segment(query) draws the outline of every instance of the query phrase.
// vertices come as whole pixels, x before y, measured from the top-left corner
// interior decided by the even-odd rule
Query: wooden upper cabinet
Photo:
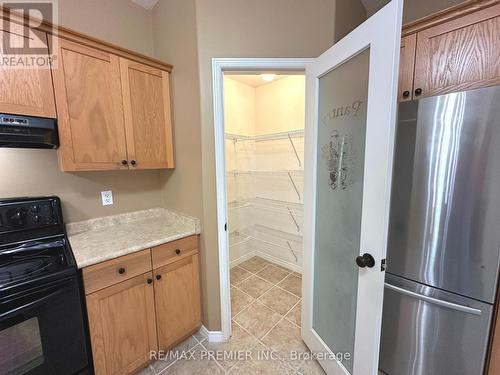
[[[154,282],[156,309],[158,340],[158,345],[160,350],[169,348],[199,328],[201,324],[200,293],[198,263],[198,254],[193,255],[164,266],[153,271],[155,279]]]
[[[415,67],[414,90],[422,89],[421,97],[430,96],[500,84],[500,3],[449,21],[418,32],[417,41]]]
[[[0,67],[0,112],[5,113],[43,117],[56,118],[56,110],[55,106],[51,72],[51,67],[15,69],[5,66],[3,63]],[[0,30],[2,50],[6,54],[10,54],[21,57],[21,55],[15,55],[11,48],[23,49],[29,44],[23,35],[27,35],[26,30],[23,26],[13,23],[9,23],[9,32],[4,30]],[[29,42],[31,47],[35,47],[46,51],[47,57],[49,56],[48,42],[46,33],[36,30],[30,30],[31,38]],[[3,21],[4,25],[7,25],[7,21]]]
[[[399,77],[398,86],[398,101],[407,101],[412,99],[413,89],[414,69],[415,57],[416,41],[417,37],[415,33],[402,38],[401,42],[400,55]]]
[[[174,168],[171,113],[170,104],[170,76],[169,72],[161,70],[120,57],[121,78],[123,97],[128,152],[130,168],[143,169]]]
[[[78,44],[60,38],[59,43],[59,63],[58,68],[54,70],[54,81],[58,114],[58,120],[60,140],[60,163],[63,170],[67,171],[90,170],[109,170],[127,168],[121,161],[127,159],[126,143],[119,67],[119,57],[112,54]]]
[[[148,272],[91,294],[87,296],[87,307],[94,365],[96,375],[118,375],[131,373],[150,361],[150,351],[157,350],[157,337],[156,332],[154,295],[151,272]]]

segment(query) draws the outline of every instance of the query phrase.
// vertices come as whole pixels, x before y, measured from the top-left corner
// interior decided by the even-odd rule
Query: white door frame
[[[313,293],[315,240],[317,155],[319,78],[326,74],[368,48],[370,48],[369,78],[363,189],[363,205],[361,219],[360,255],[369,251],[377,261],[373,269],[360,269],[358,276],[358,286],[355,327],[353,374],[376,374],[378,361],[381,327],[385,271],[381,266],[381,260],[386,258],[393,157],[397,103],[397,92],[398,70],[393,68],[399,64],[402,4],[404,0],[393,0],[324,53],[309,66],[306,75],[306,118],[305,145],[304,216],[304,232],[302,337],[312,352],[333,353],[313,328]],[[328,374],[350,374],[340,361],[326,361],[320,361]],[[383,54],[390,58],[391,63],[387,64]]]
[[[227,204],[225,150],[223,79],[223,71],[301,71],[305,72],[307,66],[315,59],[303,58],[212,58],[213,95],[214,123],[215,150],[217,211],[218,237],[219,267],[221,316],[221,330],[220,341],[229,340],[231,333],[231,315],[229,265],[229,249],[228,234],[224,228],[227,221]]]

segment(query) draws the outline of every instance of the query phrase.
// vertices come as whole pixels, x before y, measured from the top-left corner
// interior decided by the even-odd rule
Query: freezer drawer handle
[[[386,283],[385,284],[386,288],[408,296],[444,307],[455,310],[476,315],[481,315],[482,311],[478,309],[449,302],[430,297],[417,293]]]

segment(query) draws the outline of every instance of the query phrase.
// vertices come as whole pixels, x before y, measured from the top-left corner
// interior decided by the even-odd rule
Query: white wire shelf
[[[235,246],[252,240],[261,244],[284,250],[289,253],[298,261],[298,256],[301,256],[302,252],[302,236],[282,231],[260,224],[255,224],[236,232],[237,234],[237,238],[241,240],[236,243],[232,242],[231,246]]]
[[[230,133],[225,134],[226,139],[236,141],[268,141],[284,139],[304,137],[304,130],[302,129],[300,130],[296,130],[292,131],[271,133],[261,135],[251,136],[241,135]]]
[[[229,233],[229,243],[230,247],[237,246],[246,243],[252,239],[250,236],[243,234],[238,231],[234,231]]]
[[[238,209],[250,207],[252,206],[279,212],[283,212],[288,213],[290,210],[297,215],[302,216],[303,212],[303,203],[299,202],[295,202],[272,199],[270,198],[255,197],[247,199],[239,200],[235,200],[227,203],[230,209]]]
[[[226,172],[229,174],[237,175],[241,174],[260,175],[285,175],[285,176],[290,174],[295,175],[303,175],[304,171],[303,169],[293,169],[291,170],[230,170]]]

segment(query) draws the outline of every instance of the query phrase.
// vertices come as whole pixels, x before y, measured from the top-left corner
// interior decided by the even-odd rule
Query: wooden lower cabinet
[[[198,264],[198,254],[196,254],[157,269],[153,271],[155,279],[154,285],[156,308],[158,340],[159,349],[167,349],[198,329],[201,323],[200,296]]]
[[[199,278],[198,237],[194,235],[87,267],[82,270],[85,291],[94,367],[96,375],[124,375],[136,372],[150,363],[150,351],[169,349],[199,329],[201,325],[200,286]]]
[[[95,373],[99,375],[104,374],[127,374],[149,362],[151,350],[157,350],[157,341],[154,294],[152,280],[152,273],[148,272],[91,294],[87,296],[87,307]]]

